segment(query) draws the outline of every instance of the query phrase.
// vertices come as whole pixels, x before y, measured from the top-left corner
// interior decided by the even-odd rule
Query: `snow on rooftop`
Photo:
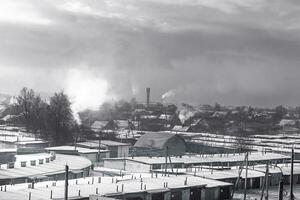
[[[180,157],[171,157],[172,163],[196,164],[213,163],[217,162],[221,163],[242,162],[244,161],[245,155],[246,154],[209,154],[207,155],[187,155]],[[249,154],[248,160],[251,161],[259,161],[272,160],[285,159],[289,159],[289,157],[284,155],[272,153],[268,153],[264,154],[257,152]],[[165,157],[126,157],[127,160],[139,162],[147,164],[164,164],[165,162]],[[113,160],[123,159],[125,158],[107,158],[106,160],[115,159]]]
[[[17,151],[17,149],[15,148],[11,149],[0,149],[0,153],[16,153]]]
[[[128,146],[131,144],[123,143],[119,142],[110,140],[100,140],[100,143],[107,146]],[[89,142],[95,143],[99,143],[99,141],[97,140],[89,140]]]
[[[75,170],[80,170],[88,167],[92,164],[91,161],[86,158],[80,156],[76,156],[66,155],[56,154],[56,159],[53,161],[39,165],[34,166],[30,166],[29,167],[30,163],[28,163],[28,167],[15,168],[9,169],[1,169],[0,172],[0,179],[8,179],[25,177],[41,175],[46,175],[56,173],[63,173],[65,168],[65,165],[68,164],[70,169]],[[34,160],[41,158],[42,154],[37,154],[39,155],[25,155],[19,156],[18,155],[17,160],[27,161]]]
[[[186,174],[200,177],[205,178],[216,180],[230,179],[234,179],[238,178],[239,174],[239,170],[237,169],[214,170],[209,169],[193,168],[181,168],[179,169],[174,169],[172,173],[177,174],[175,173],[182,174]],[[262,172],[258,171],[248,168],[248,173],[247,177],[250,178],[264,177],[266,175]],[[165,169],[159,169],[157,170],[154,171],[157,172],[164,173]],[[245,170],[243,170],[240,177],[245,178]],[[171,173],[171,169],[168,169],[167,172],[170,173]]]
[[[54,146],[56,147],[51,147],[45,148],[46,150],[51,151],[78,151],[78,152],[83,154],[90,153],[98,153],[98,150],[94,149],[85,148],[81,147],[69,146]],[[107,152],[107,150],[100,150],[100,152]]]
[[[167,191],[172,188],[199,187],[207,187],[207,188],[233,185],[229,183],[192,176],[180,176],[170,175],[169,177],[161,176],[156,177],[150,174],[140,174],[140,176],[136,175],[129,175],[121,177],[101,177],[101,183],[98,183],[99,177],[89,177],[77,179],[77,185],[75,180],[69,180],[69,197],[73,197],[78,196],[79,189],[82,197],[87,197],[92,194],[96,194],[96,188],[98,188],[99,195],[112,194],[120,193],[123,184],[124,193],[129,193],[150,192],[154,190],[163,190]],[[6,199],[15,200],[23,199],[28,196],[31,191],[31,200],[45,200],[50,198],[51,190],[53,193],[53,198],[64,198],[64,181],[57,181],[56,186],[52,186],[52,181],[46,182],[39,182],[35,184],[35,189],[28,189],[28,184],[7,185],[7,192],[3,192],[0,196],[0,200],[8,200]],[[164,187],[164,182],[168,183],[168,187]]]

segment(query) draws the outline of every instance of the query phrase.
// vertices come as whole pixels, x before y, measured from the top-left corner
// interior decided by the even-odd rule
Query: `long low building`
[[[95,149],[86,148],[73,146],[56,146],[52,147],[49,147],[44,149],[50,152],[53,152],[61,154],[74,155],[79,155],[87,158],[93,163],[94,163],[105,158],[109,158],[110,151],[108,150],[103,150],[101,149],[100,151]]]
[[[59,180],[64,179],[65,169],[65,165],[68,164],[70,168],[72,174],[69,178],[73,178],[87,176],[89,175],[91,165],[91,161],[85,158],[80,156],[66,155],[57,154],[54,156],[47,156],[50,154],[37,154],[23,155],[17,156],[16,165],[14,168],[0,169],[0,185],[10,184],[31,182],[33,180]]]
[[[73,180],[69,180],[68,195],[70,199],[89,199],[90,195],[101,197],[107,197],[128,200],[194,200],[198,199],[209,200],[217,200],[230,199],[230,195],[232,190],[232,184],[224,182],[186,175],[182,176],[171,175],[167,176],[157,176],[153,174],[136,174],[120,177],[89,177]],[[6,186],[6,192],[1,191],[0,200],[14,200],[27,199],[30,194],[32,200],[63,199],[64,195],[64,181],[58,181],[56,182],[40,182],[35,184],[35,188],[31,189],[25,184],[10,185]]]
[[[287,163],[285,164],[279,164],[275,166],[275,165],[269,167],[269,173],[271,177],[270,180],[270,185],[278,185],[279,182],[281,178],[283,178],[284,184],[290,184],[291,166],[291,164]],[[294,180],[293,178],[294,184],[300,184],[300,165],[299,163],[295,163],[297,164],[294,164],[293,172]],[[265,172],[266,170],[266,166],[255,166],[255,168],[254,169],[258,171]]]
[[[77,146],[93,149],[99,149],[99,144],[100,146],[100,149],[106,149],[110,151],[109,157],[113,158],[118,157],[125,157],[129,156],[129,149],[131,145],[127,143],[123,143],[115,141],[109,140],[87,140],[89,141],[77,143]],[[100,141],[100,144],[99,143]]]
[[[227,167],[234,166],[238,166],[243,162],[245,158],[245,154],[211,154],[207,155],[188,155],[175,157],[171,157],[167,159],[167,167],[170,167],[170,165],[174,168],[188,168],[188,167],[205,165]],[[164,157],[128,157],[124,158],[110,158],[104,160],[104,167],[116,169],[120,169],[131,172],[149,172],[153,170],[165,168],[166,158]],[[250,154],[248,159],[249,161],[249,165],[262,164],[267,162],[276,163],[284,163],[290,159],[289,157],[280,154],[255,152]],[[170,163],[171,159],[171,164]]]
[[[244,183],[246,175],[245,169],[243,169],[239,177],[239,172],[238,168],[232,167],[234,168],[223,168],[225,169],[217,168],[208,168],[209,166],[197,167],[177,169],[163,169],[153,170],[154,173],[158,173],[162,174],[166,173],[171,174],[179,174],[183,175],[186,174],[200,177],[205,178],[227,182],[235,184],[238,178],[240,178],[239,184],[237,185],[237,189],[244,189]],[[283,164],[269,165],[268,171],[269,175],[269,186],[275,186],[279,185],[280,180],[283,178],[284,184],[290,184],[291,165],[287,163]],[[252,189],[257,189],[262,187],[264,181],[266,170],[266,165],[257,165],[255,166],[249,166],[248,170],[247,179],[247,188]],[[293,172],[294,180],[294,184],[300,184],[300,163],[295,163]]]

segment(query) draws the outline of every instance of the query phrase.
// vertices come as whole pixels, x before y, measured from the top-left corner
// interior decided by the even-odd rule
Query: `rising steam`
[[[179,116],[178,116],[182,124],[184,124],[186,120],[187,120],[195,115],[196,111],[192,106],[184,104],[182,104],[178,106],[179,114]]]
[[[78,114],[81,111],[88,109],[93,110],[97,110],[104,102],[107,99],[108,85],[107,81],[95,74],[90,71],[86,70],[73,69],[68,72],[67,79],[66,93],[68,94],[71,99],[72,103],[71,107],[72,109],[74,118],[78,124],[82,124],[80,118]]]
[[[162,100],[164,100],[168,98],[173,97],[175,95],[175,91],[174,90],[170,90],[166,92],[162,95],[161,99],[162,97]]]

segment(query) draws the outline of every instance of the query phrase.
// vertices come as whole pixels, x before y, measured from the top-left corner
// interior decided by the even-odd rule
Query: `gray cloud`
[[[91,72],[107,82],[109,86],[107,94],[108,98],[127,98],[136,97],[143,101],[145,87],[152,87],[153,99],[160,100],[160,95],[169,90],[174,90],[176,94],[167,101],[180,102],[205,103],[244,104],[262,106],[271,106],[279,104],[290,105],[299,105],[300,95],[298,91],[300,69],[299,64],[300,40],[299,36],[300,4],[296,1],[240,0],[228,0],[224,1],[186,0],[175,1],[167,0],[134,0],[118,1],[114,0],[94,1],[49,1],[25,0],[21,5],[13,6],[24,10],[25,16],[19,16],[12,12],[0,15],[0,91],[8,93],[16,93],[21,87],[26,85],[41,91],[51,92],[65,88],[69,70],[74,69]],[[4,1],[3,8],[10,3]]]

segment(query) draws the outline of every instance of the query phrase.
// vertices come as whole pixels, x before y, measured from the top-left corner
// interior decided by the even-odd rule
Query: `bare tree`
[[[71,108],[71,103],[67,95],[62,92],[58,93],[55,93],[53,97],[51,97],[48,111],[49,113],[49,117],[50,127],[52,131],[52,138],[54,143],[57,144],[62,144],[69,141],[73,141],[73,137],[71,131],[71,130],[74,125],[74,121]]]
[[[27,132],[28,131],[32,128],[31,125],[31,119],[32,115],[33,103],[35,98],[35,94],[33,90],[28,88],[24,87],[20,92],[19,96],[15,99],[17,99],[17,105],[19,108],[24,119],[24,120]]]

